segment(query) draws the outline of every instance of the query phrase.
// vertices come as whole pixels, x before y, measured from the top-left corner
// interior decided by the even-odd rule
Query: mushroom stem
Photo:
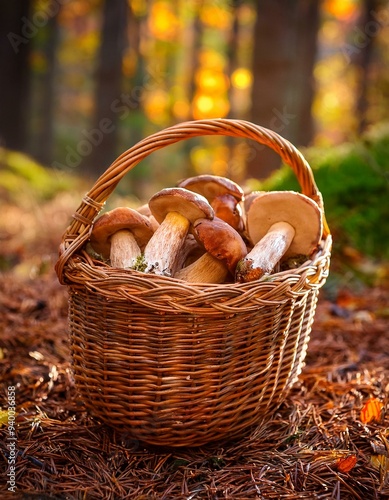
[[[228,269],[224,263],[206,252],[204,255],[188,266],[182,269],[176,273],[175,278],[190,282],[207,283],[223,283],[226,279],[229,273]]]
[[[153,234],[146,247],[144,253],[144,257],[147,264],[145,272],[151,272],[160,275],[172,276],[174,271],[175,263],[190,227],[190,221],[178,212],[169,212],[163,221]]]
[[[121,230],[113,234],[111,238],[110,260],[112,267],[123,268],[133,268],[137,258],[141,255],[141,251],[131,231],[127,230]]]
[[[247,282],[259,279],[266,274],[270,274],[276,265],[283,256],[290,246],[295,235],[295,230],[293,226],[286,222],[277,222],[272,225],[266,234],[238,264],[236,272],[236,282]]]

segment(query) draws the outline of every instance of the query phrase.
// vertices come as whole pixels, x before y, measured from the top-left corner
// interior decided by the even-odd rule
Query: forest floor
[[[389,309],[387,286],[378,286],[351,291],[347,288],[338,290],[335,296],[323,289],[318,304],[305,366],[296,384],[281,407],[262,424],[240,439],[207,445],[200,448],[166,449],[151,447],[127,438],[93,419],[86,411],[76,393],[71,372],[67,322],[67,289],[59,284],[53,270],[58,246],[69,214],[70,194],[30,211],[11,205],[3,207],[0,229],[2,272],[0,282],[0,385],[2,410],[0,414],[0,498],[108,499],[289,499],[389,499],[389,416],[387,411],[389,382]],[[16,388],[16,428],[15,493],[9,491],[10,467],[13,452],[6,417],[8,389],[11,385]]]

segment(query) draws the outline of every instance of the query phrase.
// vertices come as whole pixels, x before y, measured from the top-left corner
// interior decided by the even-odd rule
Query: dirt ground
[[[119,434],[89,416],[76,392],[72,378],[67,331],[67,289],[58,283],[53,269],[57,247],[66,216],[57,201],[55,224],[49,219],[45,207],[39,207],[40,226],[24,241],[16,237],[19,225],[27,224],[19,219],[17,210],[6,214],[8,222],[0,227],[1,259],[9,266],[0,276],[0,384],[2,410],[0,414],[0,498],[115,499],[340,499],[389,499],[389,417],[387,412],[389,381],[389,312],[388,291],[386,287],[338,290],[335,296],[329,289],[321,292],[304,371],[284,403],[268,420],[239,439],[211,444],[195,449],[162,449],[148,446]],[[16,418],[15,423],[16,448],[12,449],[7,419],[9,387],[15,387]],[[15,457],[15,492],[9,491],[11,474],[10,463]],[[37,239],[44,229],[46,237]]]

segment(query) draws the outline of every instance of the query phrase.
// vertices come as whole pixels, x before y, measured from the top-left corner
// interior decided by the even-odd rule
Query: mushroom
[[[221,283],[225,282],[229,274],[234,275],[235,269],[237,264],[247,253],[246,246],[242,238],[237,231],[224,221],[216,217],[212,220],[205,219],[195,222],[193,229],[193,233],[197,240],[204,246],[206,253],[191,264],[175,273],[175,278],[190,282],[209,283]]]
[[[142,251],[153,234],[153,230],[150,223],[146,217],[138,213],[137,211],[127,207],[118,207],[104,214],[96,220],[93,226],[90,238],[90,244],[95,251],[106,259],[110,259],[112,267],[125,268],[133,268],[140,256]]]
[[[148,218],[149,221],[153,230],[154,233],[157,228],[158,228],[159,224],[155,218],[152,214],[148,205],[148,203],[146,203],[137,208],[136,207],[137,213],[138,212]]]
[[[182,188],[166,188],[155,194],[149,201],[149,205],[151,212],[160,224],[145,248],[144,255],[145,261],[147,266],[145,271],[161,275],[172,276],[175,270],[176,262],[191,225],[199,219],[211,219],[215,216],[212,208],[204,197],[198,194]]]
[[[179,182],[178,186],[198,193],[202,195],[208,200],[215,212],[215,216],[227,222],[235,229],[239,231],[243,231],[244,227],[242,216],[242,209],[240,203],[243,199],[244,193],[242,188],[235,182],[227,178],[219,176],[202,174],[194,177],[188,178]]]
[[[236,271],[236,282],[247,282],[259,279],[264,275],[271,273],[278,262],[283,258],[287,258],[294,255],[310,255],[317,247],[320,241],[323,228],[322,213],[316,202],[302,194],[290,191],[277,191],[259,194],[251,203],[247,216],[248,232],[254,246],[250,252],[238,263]]]

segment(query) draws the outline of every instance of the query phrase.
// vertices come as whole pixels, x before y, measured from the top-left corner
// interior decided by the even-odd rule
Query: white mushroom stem
[[[236,279],[240,282],[246,282],[256,280],[266,274],[270,274],[286,252],[290,246],[295,235],[295,230],[293,226],[286,222],[277,222],[271,226],[267,233],[237,265]]]
[[[221,260],[219,260],[208,253],[205,254],[188,266],[182,269],[175,274],[175,278],[190,282],[207,283],[223,283],[226,279],[229,273],[227,268]]]
[[[156,230],[146,246],[144,253],[144,258],[147,266],[145,272],[149,272],[160,275],[172,276],[175,270],[175,264],[178,256],[183,245],[190,226],[189,220],[178,212],[171,212],[166,215],[164,220]]]
[[[119,230],[111,236],[111,240],[110,259],[112,267],[123,268],[132,268],[136,262],[137,258],[141,255],[141,251],[132,233],[128,230]]]

